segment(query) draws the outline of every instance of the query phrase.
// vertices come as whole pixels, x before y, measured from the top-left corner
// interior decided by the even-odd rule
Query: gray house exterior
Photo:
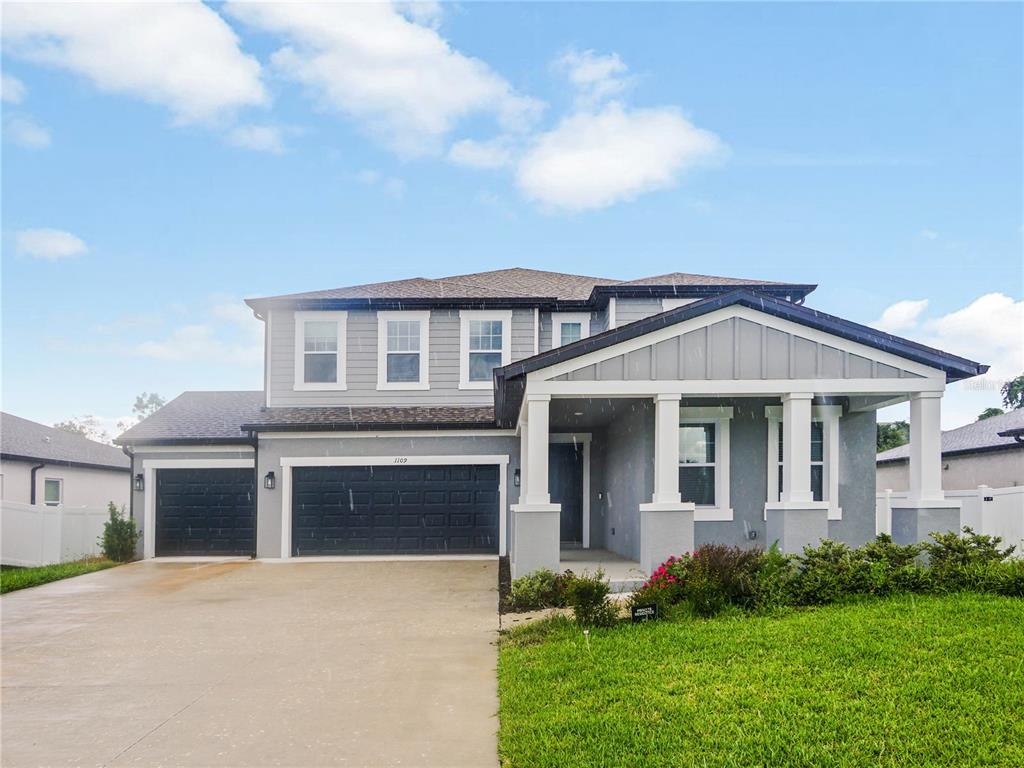
[[[858,544],[874,536],[875,410],[895,402],[911,401],[911,499],[894,514],[894,530],[900,537],[920,537],[929,526],[956,527],[959,508],[943,497],[939,475],[939,409],[945,384],[985,372],[985,366],[803,307],[814,286],[674,273],[628,282],[533,270],[512,269],[433,280],[422,278],[246,301],[266,329],[265,389],[252,392],[187,392],[117,439],[132,457],[133,514],[142,527],[142,556],[233,554],[264,558],[412,554],[509,555],[514,576],[543,567],[560,568],[567,549],[612,553],[647,573],[662,560],[710,541],[796,550],[825,536]]]

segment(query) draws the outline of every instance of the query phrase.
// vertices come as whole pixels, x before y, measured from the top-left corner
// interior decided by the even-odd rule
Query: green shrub
[[[609,599],[610,587],[602,570],[598,569],[593,576],[585,572],[578,575],[573,575],[567,581],[565,594],[567,603],[572,607],[575,619],[582,626],[608,627],[615,623],[618,615],[618,607]]]
[[[727,605],[734,605],[743,608],[753,607],[756,597],[757,575],[762,566],[763,553],[757,549],[748,549],[720,544],[706,544],[698,548],[688,563],[687,574],[682,587],[683,593],[698,615],[709,616],[716,614]]]
[[[126,562],[134,558],[136,545],[140,535],[136,527],[135,521],[124,516],[124,506],[119,510],[114,502],[108,502],[109,519],[104,525],[103,533],[98,542],[105,556],[109,559],[116,562]]]
[[[774,542],[761,558],[760,567],[756,574],[754,589],[754,607],[760,611],[771,611],[788,605],[792,602],[793,582],[795,574],[793,559],[780,551],[777,542]]]
[[[925,547],[921,544],[899,545],[895,544],[889,534],[878,534],[875,540],[864,545],[857,550],[861,557],[870,562],[886,562],[892,570],[916,564],[919,556]]]
[[[566,577],[545,568],[533,572],[512,581],[508,599],[509,610],[513,612],[536,610],[552,607],[560,607],[564,605],[564,592]]]
[[[964,526],[962,535],[953,531],[941,533],[936,532],[931,534],[932,542],[924,543],[924,550],[929,554],[929,567],[940,570],[957,566],[969,566],[981,563],[1000,562],[1009,557],[1015,549],[1014,545],[1002,550],[998,546],[1002,541],[1001,537],[994,537],[975,533],[972,528]]]
[[[1002,595],[1012,597],[1024,597],[1024,559],[1015,559],[998,564],[1000,574],[995,586],[995,591]]]
[[[793,582],[793,596],[796,602],[803,605],[820,605],[834,602],[852,592],[857,592],[858,583],[862,581],[865,586],[870,582],[865,568],[858,567],[851,549],[846,544],[829,540],[822,540],[818,547],[805,546],[803,555],[797,557],[798,571]]]

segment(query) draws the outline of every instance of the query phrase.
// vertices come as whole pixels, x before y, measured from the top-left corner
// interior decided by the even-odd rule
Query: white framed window
[[[696,506],[695,521],[728,521],[734,519],[730,501],[730,425],[734,408],[724,406],[696,407],[680,407],[679,450],[679,487],[682,501],[693,502]]]
[[[460,315],[460,389],[491,389],[493,385],[493,369],[511,363],[511,333],[512,311],[461,310]]]
[[[378,323],[378,369],[377,390],[429,390],[429,333],[430,311],[382,311],[377,313]]]
[[[823,501],[829,503],[828,520],[842,520],[842,512],[838,502],[839,419],[842,414],[842,406],[812,405],[811,444],[810,448],[811,466],[811,490],[814,501]],[[768,421],[768,443],[767,502],[776,502],[780,500],[783,482],[784,449],[782,423],[783,407],[765,405],[765,415]]]
[[[48,506],[57,506],[63,503],[63,483],[62,479],[56,478],[44,478],[44,504]]]
[[[296,311],[295,316],[295,361],[294,390],[346,390],[346,367],[345,363],[346,345],[347,311]]]
[[[662,298],[662,310],[663,312],[695,302],[697,298]]]
[[[590,326],[590,313],[578,313],[552,313],[552,349],[589,337],[591,333]]]

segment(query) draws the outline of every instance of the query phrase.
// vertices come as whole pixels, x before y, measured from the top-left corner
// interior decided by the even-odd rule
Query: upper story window
[[[566,345],[590,336],[590,313],[552,313],[552,348]]]
[[[491,389],[494,368],[506,365],[511,361],[511,327],[512,315],[511,311],[492,311],[462,310],[460,316],[460,389]]]
[[[347,312],[312,312],[300,311],[295,313],[295,373],[294,390],[346,390],[345,363]]]
[[[842,406],[822,405],[812,407],[812,417],[810,443],[810,476],[813,501],[829,502],[829,519],[841,519],[841,510],[838,504],[838,465],[839,461],[838,422],[842,412]],[[779,501],[783,487],[784,448],[782,422],[782,406],[765,406],[765,413],[768,423],[768,448],[769,462],[767,500],[771,502]]]
[[[377,386],[378,390],[429,389],[429,331],[430,311],[388,311],[378,313],[378,381]]]
[[[680,407],[679,450],[679,488],[682,501],[696,504],[695,520],[731,520],[733,515],[730,503],[730,425],[733,411],[731,407]]]
[[[63,480],[54,478],[45,478],[44,483],[44,503],[49,506],[59,506],[63,501]]]

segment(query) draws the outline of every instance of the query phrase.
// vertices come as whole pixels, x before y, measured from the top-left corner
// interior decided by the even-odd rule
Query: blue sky
[[[422,275],[435,276],[515,265],[624,278],[679,271],[819,283],[807,304],[993,364],[993,377],[948,394],[943,425],[957,426],[998,401],[998,380],[1024,370],[1022,263],[1022,28],[1021,4],[601,4],[361,6],[252,6],[181,4],[155,12],[152,6],[4,6],[2,191],[3,409],[44,422],[92,413],[110,425],[127,414],[137,392],[261,387],[259,326],[240,298]]]

